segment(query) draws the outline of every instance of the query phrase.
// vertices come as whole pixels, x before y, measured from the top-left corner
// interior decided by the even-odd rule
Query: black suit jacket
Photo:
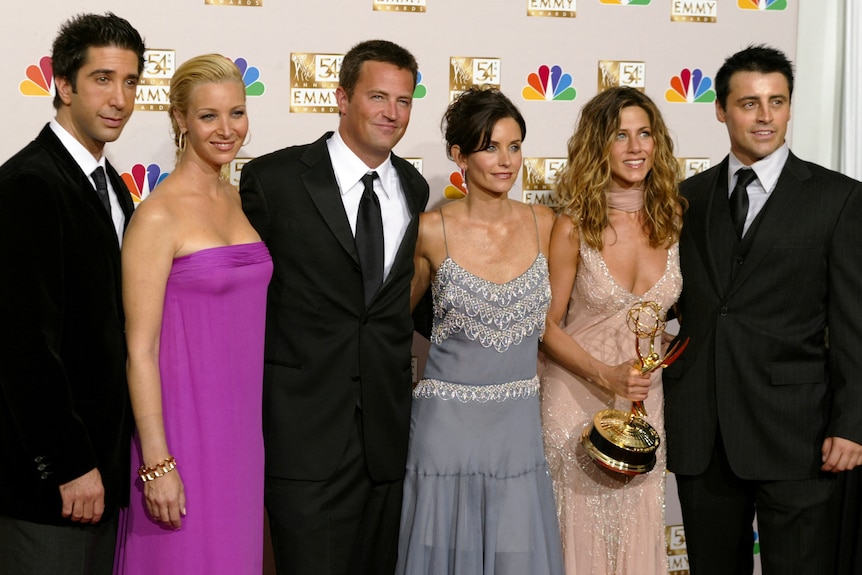
[[[668,466],[675,473],[699,474],[707,467],[719,426],[731,466],[739,478],[761,480],[816,478],[821,464],[821,445],[826,436],[838,436],[862,443],[862,184],[790,154],[772,194],[741,242],[737,242],[731,223],[727,197],[727,157],[721,164],[681,183],[681,193],[689,200],[679,247],[684,286],[679,303],[681,338],[691,337],[690,345],[678,361],[664,371]]]
[[[268,294],[264,382],[264,429],[267,475],[302,480],[322,480],[334,474],[353,425],[356,406],[361,402],[365,453],[369,472],[376,481],[386,481],[404,477],[411,398],[411,352],[413,325],[408,304],[419,215],[427,203],[430,188],[422,176],[406,160],[392,156],[412,216],[390,273],[367,310],[364,302],[362,276],[354,241],[326,145],[329,132],[312,144],[283,149],[253,160],[243,167],[240,190],[244,211],[268,247],[275,263]]]
[[[126,354],[121,296],[120,249],[112,223],[90,181],[47,125],[33,142],[0,167],[0,258],[4,279],[0,283],[0,460],[4,463],[0,479],[0,514],[41,523],[70,524],[60,516],[62,506],[58,486],[98,467],[106,492],[106,517],[128,499],[130,418],[125,371]],[[128,221],[133,208],[129,192],[114,169],[108,166],[108,173]]]

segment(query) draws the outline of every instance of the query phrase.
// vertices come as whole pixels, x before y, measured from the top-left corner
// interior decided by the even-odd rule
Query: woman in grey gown
[[[467,197],[421,215],[411,299],[414,306],[431,285],[434,313],[431,346],[423,378],[415,389],[396,573],[448,575],[513,574],[552,575],[562,574],[561,549],[551,482],[543,453],[537,375],[537,349],[550,299],[546,256],[554,215],[548,208],[523,204],[508,197],[521,168],[521,144],[526,131],[523,117],[507,97],[495,90],[471,89],[451,104],[443,119],[448,155],[465,173]]]

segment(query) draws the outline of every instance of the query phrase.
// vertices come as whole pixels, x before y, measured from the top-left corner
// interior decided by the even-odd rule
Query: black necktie
[[[377,172],[371,172],[364,175],[361,179],[364,189],[359,205],[357,218],[355,239],[362,270],[366,305],[369,304],[383,282],[384,255],[384,240],[382,219],[379,199],[373,188],[373,181],[377,176]]]
[[[746,218],[747,218],[749,202],[747,187],[756,177],[754,171],[749,168],[741,168],[736,173],[737,181],[729,200],[730,206],[731,218],[738,237],[742,239]]]
[[[106,176],[103,166],[98,166],[92,173],[91,175],[96,185],[96,190],[101,201],[109,216],[111,215],[111,210],[110,201],[108,195],[108,190]]]

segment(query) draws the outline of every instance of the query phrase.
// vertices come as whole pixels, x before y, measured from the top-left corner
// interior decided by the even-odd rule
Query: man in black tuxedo
[[[692,338],[686,353],[664,372],[668,466],[676,475],[692,575],[749,575],[753,568],[753,517],[757,514],[762,568],[766,575],[834,573],[843,473],[862,462],[862,183],[793,156],[785,143],[793,84],[792,65],[781,51],[765,46],[752,46],[728,58],[716,75],[716,115],[730,133],[731,152],[720,164],[685,181],[680,188],[689,203],[679,244],[684,287],[679,304],[680,338]]]
[[[120,241],[133,207],[129,191],[102,154],[106,142],[116,141],[133,110],[137,83],[143,68],[144,43],[136,30],[125,20],[109,13],[103,16],[85,13],[64,23],[52,47],[56,116],[33,141],[0,168],[0,259],[5,273],[0,288],[0,457],[0,574],[111,574],[119,508],[128,499],[130,422],[125,372],[126,357],[120,279]]]
[[[375,40],[357,44],[344,56],[336,95],[340,118],[338,132],[326,134],[314,143],[283,149],[250,161],[243,169],[240,189],[244,210],[270,250],[275,268],[268,295],[264,387],[264,433],[266,449],[266,498],[277,570],[281,574],[390,573],[394,568],[408,436],[411,395],[411,348],[413,327],[408,303],[419,212],[424,210],[430,192],[427,183],[411,164],[391,153],[408,125],[418,68],[412,54],[391,42]],[[377,245],[382,262],[366,263],[363,239],[373,219],[384,227]],[[375,195],[380,212],[368,219],[364,212]]]

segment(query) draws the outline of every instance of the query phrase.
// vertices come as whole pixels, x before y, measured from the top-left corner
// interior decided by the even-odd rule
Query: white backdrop
[[[0,142],[0,160],[5,160],[29,141],[53,115],[50,73],[45,61],[59,25],[73,13],[113,11],[131,21],[153,49],[139,106],[119,141],[108,146],[107,154],[137,195],[145,196],[159,177],[172,169],[173,148],[164,104],[172,68],[192,56],[213,51],[245,62],[252,141],[240,153],[247,159],[284,146],[309,142],[337,126],[337,114],[297,112],[297,102],[313,94],[321,98],[313,108],[326,109],[326,94],[337,75],[338,56],[360,40],[383,37],[406,46],[418,59],[422,76],[410,127],[395,152],[415,161],[431,184],[430,208],[441,203],[455,167],[445,156],[438,123],[452,92],[467,83],[495,82],[520,108],[529,127],[523,153],[532,167],[531,179],[517,183],[511,197],[542,201],[551,183],[555,162],[564,155],[581,105],[597,92],[603,74],[640,87],[659,104],[674,135],[678,157],[692,159],[687,168],[690,172],[721,160],[728,148],[726,129],[716,121],[708,85],[724,57],[751,43],[769,43],[796,59],[798,6],[791,0],[365,0],[145,0],[138,2],[95,0],[17,0],[6,4],[0,24],[0,79],[6,135]],[[673,573],[688,573],[683,541],[679,537],[680,516],[671,477],[667,508]],[[554,86],[530,81],[530,76],[558,66],[560,99],[553,101]],[[687,75],[704,77],[699,86],[674,84]],[[452,76],[465,63],[468,77],[453,85]],[[416,342],[419,371],[425,347]],[[574,94],[560,89],[569,75]],[[532,84],[539,88],[525,100],[525,88]],[[291,55],[304,66],[291,66]],[[538,100],[543,90],[551,95]]]

